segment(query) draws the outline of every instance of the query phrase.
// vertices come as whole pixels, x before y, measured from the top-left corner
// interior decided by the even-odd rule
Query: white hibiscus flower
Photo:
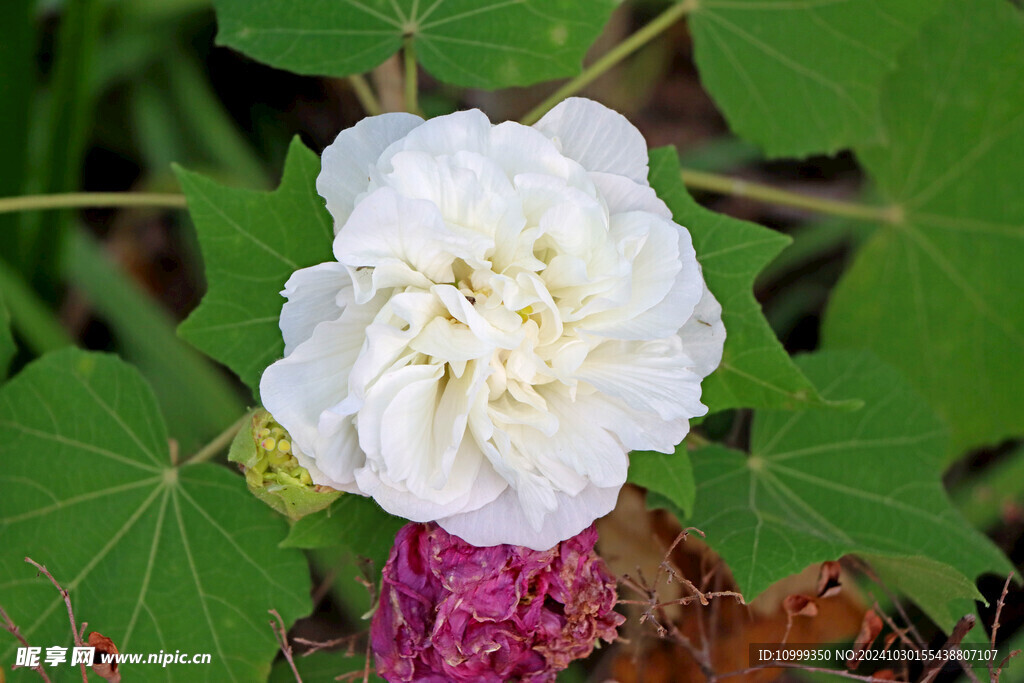
[[[573,98],[560,104],[532,128],[511,122],[494,125],[479,111],[464,111],[426,121],[406,113],[370,117],[344,132],[325,150],[317,186],[335,220],[334,261],[297,271],[286,284],[281,321],[286,356],[265,370],[260,387],[264,406],[286,428],[316,483],[373,497],[387,512],[419,522],[436,520],[444,529],[479,547],[507,543],[541,550],[576,534],[612,509],[626,477],[629,450],[672,451],[688,432],[688,419],[707,413],[700,401],[700,383],[719,363],[725,336],[720,307],[705,286],[690,238],[649,186],[645,139],[624,117],[591,100]]]

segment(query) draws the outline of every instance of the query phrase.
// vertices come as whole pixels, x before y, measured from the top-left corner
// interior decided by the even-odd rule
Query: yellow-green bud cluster
[[[293,454],[291,442],[287,432],[275,421],[269,419],[264,426],[260,426],[253,436],[256,444],[257,458],[254,464],[246,469],[246,477],[249,485],[270,487],[275,485],[312,486],[313,482],[307,470],[301,466]]]
[[[327,487],[315,485],[307,469],[301,466],[295,455],[292,441],[286,430],[265,410],[259,409],[254,412],[248,429],[244,429],[235,437],[228,459],[241,465],[248,487],[259,499],[293,520],[322,509],[339,496],[340,492]]]

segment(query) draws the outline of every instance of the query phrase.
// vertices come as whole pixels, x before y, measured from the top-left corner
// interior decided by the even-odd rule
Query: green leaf
[[[67,278],[87,298],[94,313],[106,323],[114,334],[119,353],[141,372],[155,392],[172,438],[176,439],[181,452],[188,453],[197,449],[235,421],[245,408],[235,383],[210,361],[176,336],[174,322],[163,308],[115,263],[111,260],[98,243],[82,229],[69,232],[61,257]]]
[[[295,664],[303,683],[333,683],[340,676],[347,673],[363,673],[366,660],[364,655],[356,654],[349,656],[335,652],[317,652],[307,656],[295,656]],[[275,664],[268,683],[296,683],[295,675],[287,661],[281,659]],[[372,683],[383,683],[383,680],[374,674],[374,668],[371,664],[369,680]],[[360,677],[349,679],[355,682],[364,680]]]
[[[45,565],[70,593],[78,620],[113,639],[121,652],[181,651],[212,654],[212,663],[199,668],[146,668],[147,680],[257,680],[267,676],[278,646],[267,624],[269,609],[277,609],[288,625],[310,610],[308,569],[301,552],[281,550],[275,545],[285,531],[285,522],[248,494],[241,479],[225,468],[210,464],[172,465],[166,432],[154,395],[137,371],[114,357],[70,349],[43,356],[0,389],[0,488],[0,603],[30,642],[44,646],[70,643],[69,625],[62,600],[52,585],[22,559],[28,556]],[[6,637],[0,646],[0,661],[11,664],[18,642]]]
[[[904,594],[923,610],[935,623],[948,632],[964,612],[955,610],[954,605],[963,600],[984,602],[984,598],[971,580],[949,565],[920,556],[902,557],[890,557],[878,555],[864,555],[863,559],[867,561],[885,585]]]
[[[902,210],[903,221],[880,228],[863,248],[834,291],[823,325],[824,346],[870,349],[903,372],[948,423],[952,431],[951,455],[1024,433],[1024,392],[1024,306],[1019,305],[1024,259],[1024,196],[1020,186],[1024,163],[1024,13],[1002,0],[956,0],[922,30],[922,38],[909,46],[884,90],[881,103],[891,145],[857,149],[859,156],[885,196]]]
[[[832,153],[859,143],[881,140],[878,104],[880,86],[885,75],[894,68],[899,49],[915,36],[915,30],[941,4],[932,0],[888,0],[879,3],[860,0],[701,0],[689,20],[695,43],[695,58],[704,85],[720,107],[734,132],[761,146],[768,156],[804,156],[817,153]]]
[[[714,412],[736,407],[785,408],[823,404],[823,400],[814,387],[794,364],[771,330],[752,291],[753,283],[759,271],[791,241],[788,237],[757,225],[712,212],[697,204],[683,185],[677,156],[673,148],[661,148],[651,152],[650,183],[672,211],[675,221],[689,230],[709,288],[722,305],[726,336],[723,359],[718,369],[703,382],[703,402]]]
[[[280,68],[308,75],[345,76],[369,71],[398,51],[407,37],[412,40],[417,58],[423,67],[444,82],[467,87],[494,88],[524,85],[579,74],[584,53],[600,32],[617,3],[613,0],[470,0],[284,0],[214,0],[218,21],[218,43],[241,51],[254,58]]]
[[[353,553],[373,560],[378,568],[382,567],[389,554],[398,530],[406,524],[407,520],[392,516],[379,507],[372,499],[354,494],[344,494],[325,510],[303,517],[293,525],[289,534],[281,543],[282,547],[310,549],[322,547],[343,546]]]
[[[920,556],[943,563],[971,579],[985,571],[1008,572],[1012,567],[999,550],[985,537],[967,524],[951,505],[942,485],[940,465],[947,438],[942,422],[896,372],[868,353],[834,352],[799,358],[799,365],[831,397],[860,396],[867,405],[859,411],[758,412],[751,428],[751,456],[716,445],[691,452],[698,489],[692,524],[706,532],[706,542],[724,558],[747,600],[754,598],[774,582],[816,563],[855,553],[893,557]]]
[[[630,465],[628,473],[628,481],[667,498],[687,518],[692,514],[696,491],[691,462],[687,451],[687,447],[685,443],[678,445],[675,453],[670,455],[654,452],[633,452],[630,456]]]
[[[2,297],[0,297],[0,382],[7,377],[10,364],[17,350],[16,345],[11,330],[11,321],[10,314],[6,306]]]
[[[227,188],[202,175],[175,168],[199,236],[209,289],[198,307],[179,328],[180,335],[201,350],[233,369],[258,397],[258,382],[264,369],[283,354],[283,341],[278,325],[283,301],[280,292],[293,271],[330,260],[333,237],[332,221],[315,189],[315,180],[320,168],[319,158],[295,138],[290,147],[280,188],[269,193]]]

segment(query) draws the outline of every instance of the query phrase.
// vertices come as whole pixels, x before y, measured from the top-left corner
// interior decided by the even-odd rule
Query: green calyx
[[[339,496],[340,492],[330,488],[314,484],[308,471],[301,465],[296,457],[291,439],[286,430],[264,409],[258,409],[252,412],[250,426],[241,430],[233,441],[228,459],[239,464],[245,476],[249,490],[259,499],[281,513],[294,520],[325,508]]]

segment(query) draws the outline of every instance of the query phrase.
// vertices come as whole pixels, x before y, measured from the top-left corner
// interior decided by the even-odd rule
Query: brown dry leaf
[[[100,654],[118,654],[119,652],[114,642],[110,639],[97,632],[90,632],[88,639],[88,645],[96,649],[96,655],[92,668],[95,673],[106,680],[112,683],[120,683],[121,677],[118,667],[118,663],[100,663]]]
[[[866,606],[855,590],[849,588],[836,596],[813,601],[818,611],[818,618],[792,620],[783,604],[789,596],[817,595],[820,568],[815,566],[798,575],[780,581],[747,606],[728,598],[718,598],[705,608],[696,603],[685,607],[674,606],[665,610],[665,615],[699,651],[705,634],[710,645],[711,667],[720,674],[749,668],[748,645],[756,643],[780,643],[785,632],[788,618],[792,623],[788,643],[832,643],[850,639],[857,632]],[[645,511],[642,493],[628,485],[621,493],[616,511],[599,522],[601,553],[614,573],[638,577],[637,565],[648,582],[654,581],[665,552],[681,530],[675,519],[662,511]],[[678,644],[659,638],[651,623],[639,624],[640,609],[629,605],[627,622],[620,629],[621,642],[602,665],[599,674],[622,683],[697,683],[707,680],[693,656]],[[726,566],[694,533],[673,552],[671,562],[682,574],[705,592],[736,589]],[[658,599],[663,602],[691,594],[680,583],[658,583]],[[730,683],[768,682],[779,678],[777,668],[729,678]],[[646,597],[620,585],[620,599],[642,600]]]
[[[853,646],[853,650],[858,653],[869,648],[883,629],[883,621],[873,610],[869,609],[864,614],[861,624],[860,631],[856,638]],[[860,659],[855,656],[850,659],[847,663],[847,668],[854,671],[860,663]]]
[[[842,570],[839,562],[829,561],[822,564],[820,569],[817,590],[817,597],[822,598],[833,597],[839,594],[841,590],[841,583],[840,578]]]
[[[818,615],[818,608],[814,599],[800,594],[793,594],[785,598],[783,602],[783,608],[790,617],[796,616],[815,617]]]

